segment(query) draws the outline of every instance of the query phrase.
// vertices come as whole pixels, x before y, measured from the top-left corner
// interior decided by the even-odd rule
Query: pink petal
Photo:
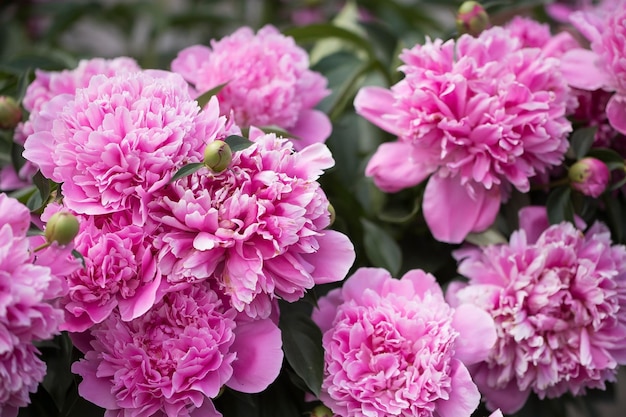
[[[461,185],[458,177],[443,177],[435,174],[428,182],[424,195],[422,206],[424,217],[434,237],[440,241],[450,243],[461,243],[468,233],[482,231],[493,223],[499,210],[501,199],[499,188],[488,190],[476,183],[472,194],[468,186]]]
[[[305,176],[310,177],[318,177],[322,175],[325,169],[331,168],[335,163],[331,153],[327,146],[321,144],[312,144],[303,148],[300,148],[299,152],[299,156],[303,166],[306,170]]]
[[[96,377],[98,361],[90,360],[82,360],[73,364],[71,369],[73,373],[78,374],[83,378],[82,382],[78,385],[78,391],[80,396],[98,406],[110,410],[116,410],[120,408],[115,397],[111,392],[112,385],[110,381]]]
[[[599,89],[608,86],[610,83],[609,75],[599,67],[598,62],[600,58],[594,51],[578,48],[569,51],[564,54],[561,59],[561,73],[570,86],[591,91]]]
[[[401,281],[411,281],[416,295],[422,297],[428,292],[435,294],[441,295],[443,298],[443,293],[441,289],[434,276],[419,269],[414,269],[407,272],[401,279]]]
[[[512,379],[506,387],[501,389],[496,389],[489,386],[487,382],[489,371],[486,365],[480,365],[478,369],[472,372],[474,381],[479,388],[484,397],[488,409],[492,410],[501,409],[503,413],[512,414],[520,410],[524,405],[530,394],[530,389],[523,391],[519,389],[515,379]]]
[[[320,248],[314,253],[301,255],[304,260],[315,267],[312,274],[316,284],[321,284],[340,281],[345,278],[356,257],[353,244],[347,236],[339,232],[331,230],[326,230],[323,235],[316,237]]]
[[[207,399],[203,402],[202,406],[192,411],[189,415],[189,417],[223,417],[223,415],[215,409],[213,402],[209,399]]]
[[[497,338],[494,322],[491,316],[483,310],[471,304],[462,304],[456,308],[453,317],[452,325],[461,335],[456,339],[455,350],[455,357],[466,365],[477,363],[486,359],[494,344]]]
[[[312,315],[312,319],[318,326],[323,334],[332,328],[332,324],[336,315],[337,308],[344,302],[341,288],[332,290],[318,300],[318,307],[313,310]]]
[[[385,288],[391,276],[389,272],[382,268],[372,268],[362,267],[357,270],[344,284],[342,288],[342,296],[345,301],[355,300],[359,300],[361,297],[365,288],[369,289],[381,295],[385,293]]]
[[[623,134],[626,134],[626,96],[618,94],[614,94],[609,100],[606,107],[606,112],[609,122],[614,129]]]
[[[439,400],[436,407],[437,414],[441,417],[458,417],[469,416],[475,411],[479,404],[481,396],[466,367],[460,361],[454,361],[452,364],[450,397],[447,401]]]
[[[299,139],[293,139],[292,141],[296,150],[300,150],[309,145],[316,143],[324,143],[330,135],[332,131],[332,125],[328,116],[321,111],[312,109],[313,110],[305,110],[301,112],[295,126],[289,129],[289,133],[294,135]]]
[[[389,119],[390,111],[392,111],[395,100],[391,91],[380,87],[366,87],[359,90],[354,101],[354,106],[357,113],[375,125],[386,131],[396,135],[400,134],[394,121]]]
[[[142,315],[150,309],[156,303],[156,294],[161,284],[161,275],[157,274],[154,280],[148,284],[139,287],[133,297],[128,299],[120,299],[118,302],[118,306],[122,321],[130,321]]]
[[[265,319],[244,323],[238,323],[235,332],[235,340],[230,349],[237,353],[237,358],[233,363],[233,375],[226,385],[235,390],[246,393],[257,393],[263,391],[277,378],[283,362],[282,342],[280,330],[271,319]]]
[[[417,185],[423,181],[429,175],[434,171],[436,167],[421,159],[422,157],[412,144],[401,142],[390,142],[381,144],[368,163],[365,173],[367,176],[372,177],[377,187],[386,192],[394,192]]]
[[[188,81],[195,84],[197,81],[197,72],[201,67],[203,62],[207,62],[211,53],[211,48],[201,45],[195,45],[184,49],[178,53],[178,55],[172,62],[171,67],[172,71],[181,75]],[[200,92],[201,94],[205,92]]]
[[[545,206],[527,206],[520,209],[518,214],[519,218],[519,228],[526,233],[527,242],[531,244],[535,243],[541,234],[550,226],[547,213],[547,210]],[[582,230],[586,229],[586,223],[579,217],[575,215],[575,223],[578,228]]]

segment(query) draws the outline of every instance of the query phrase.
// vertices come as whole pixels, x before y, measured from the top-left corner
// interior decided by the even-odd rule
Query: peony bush
[[[0,3],[0,360],[0,417],[236,417],[388,417],[612,417],[623,415],[626,353],[626,167],[624,84],[626,5],[625,0],[479,3],[474,1],[248,1],[77,2],[36,1]]]

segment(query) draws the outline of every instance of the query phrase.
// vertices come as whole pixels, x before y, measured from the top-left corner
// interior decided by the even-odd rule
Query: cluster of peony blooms
[[[82,397],[107,410],[107,416],[220,416],[212,401],[225,386],[244,393],[262,392],[278,376],[283,360],[281,332],[278,327],[278,300],[296,301],[315,285],[343,280],[356,257],[351,241],[344,235],[331,229],[330,203],[317,180],[335,162],[323,142],[331,131],[328,119],[312,108],[327,92],[324,78],[309,70],[306,53],[270,26],[255,34],[243,28],[233,38],[214,43],[211,57],[184,51],[172,66],[184,73],[141,69],[129,58],[83,61],[76,70],[54,73],[38,72],[23,101],[31,108],[30,118],[19,131],[24,135],[24,157],[58,185],[63,201],[48,204],[42,216],[44,220],[60,211],[72,213],[80,224],[74,247],[84,256],[84,268],[69,271],[59,302],[64,315],[58,322],[85,356],[71,368],[83,378],[78,391]],[[269,55],[259,58],[255,67],[228,68],[241,43],[251,43]],[[242,133],[238,121],[249,131],[249,147],[230,151],[227,138]],[[205,69],[189,86],[181,56]],[[304,139],[294,141],[255,128],[259,124],[276,126]],[[201,108],[195,96],[226,81],[230,82]],[[187,176],[175,175],[189,163],[203,166]],[[212,67],[224,67],[222,74],[237,75],[232,81],[221,79]],[[258,101],[241,101],[241,95],[253,95],[258,88]],[[306,133],[311,126],[324,128],[311,136]],[[274,102],[276,107],[259,107],[259,103]],[[249,80],[262,80],[256,88]]]

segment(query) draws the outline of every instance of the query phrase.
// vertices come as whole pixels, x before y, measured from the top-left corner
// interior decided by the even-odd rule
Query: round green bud
[[[56,242],[60,245],[66,245],[73,241],[79,231],[79,222],[75,216],[66,212],[57,212],[51,216],[46,225],[44,236],[49,243]]]
[[[228,167],[232,161],[232,152],[230,146],[226,142],[219,140],[215,140],[207,145],[204,152],[204,164],[214,172],[221,172],[228,168]]]
[[[22,111],[20,107],[16,101],[12,98],[7,96],[0,96],[0,128],[5,129],[13,129],[21,121],[22,117]]]
[[[334,224],[336,217],[336,213],[334,208],[333,205],[329,203],[328,208],[328,210],[330,214],[330,222],[328,226],[329,227],[330,227]]]
[[[324,405],[318,405],[313,409],[311,413],[311,417],[332,417],[335,415],[334,414],[329,408]]]
[[[457,29],[460,34],[466,33],[476,37],[478,35],[484,30],[490,27],[490,22],[489,17],[482,5],[475,1],[466,1],[458,9],[456,20]]]

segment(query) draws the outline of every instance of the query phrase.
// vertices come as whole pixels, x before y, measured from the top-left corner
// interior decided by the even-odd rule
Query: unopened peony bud
[[[482,5],[475,1],[466,1],[459,7],[456,20],[457,29],[460,34],[466,33],[471,35],[476,36],[486,29],[490,27],[489,17]]]
[[[223,141],[215,140],[207,145],[204,152],[204,164],[210,169],[215,172],[222,172],[229,166],[232,160],[232,152],[230,146]]]
[[[22,112],[20,107],[16,101],[13,98],[5,96],[0,96],[0,128],[5,129],[11,129],[15,127],[21,121],[22,117]]]
[[[334,413],[327,407],[323,405],[319,405],[313,409],[311,413],[311,417],[333,417]]]
[[[610,173],[608,168],[605,163],[595,158],[588,157],[580,160],[570,167],[568,174],[571,183],[571,187],[579,191],[584,194],[595,198],[601,195],[605,190],[610,178]]]
[[[51,216],[46,225],[44,235],[48,243],[56,242],[60,245],[67,245],[75,238],[79,230],[79,222],[75,216],[66,212],[57,212]]]

